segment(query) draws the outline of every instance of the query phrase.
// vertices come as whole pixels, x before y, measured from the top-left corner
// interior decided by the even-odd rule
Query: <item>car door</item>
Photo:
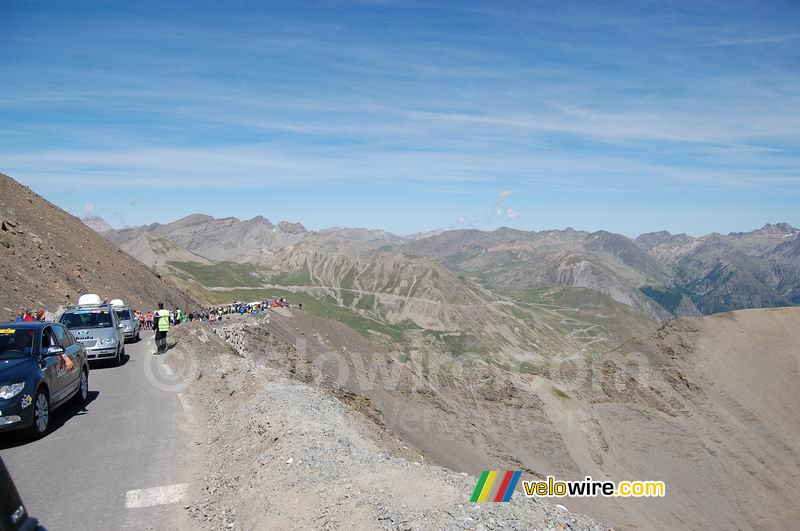
[[[65,354],[72,362],[72,368],[67,371],[67,381],[70,391],[75,389],[79,385],[80,381],[81,359],[80,360],[81,346],[73,338],[71,334],[66,328],[59,324],[54,324],[52,328],[59,343],[65,350]]]
[[[48,356],[47,354],[50,347],[55,346],[60,346],[58,340],[53,331],[53,325],[44,328],[41,333],[41,343],[40,348],[42,368],[50,390],[50,400],[52,405],[59,403],[69,391],[69,378],[61,356]]]

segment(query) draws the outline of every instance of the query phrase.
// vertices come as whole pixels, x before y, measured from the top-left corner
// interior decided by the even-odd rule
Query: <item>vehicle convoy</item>
[[[122,326],[113,307],[109,304],[97,303],[86,303],[82,296],[78,306],[68,307],[61,316],[60,323],[67,327],[72,333],[77,341],[85,347],[89,360],[112,359],[118,366],[121,362],[125,352],[125,337],[122,330]]]
[[[125,341],[129,340],[137,343],[140,339],[140,324],[133,311],[129,306],[124,305],[123,301],[116,299],[111,301],[112,306],[121,326]]]
[[[41,437],[47,432],[51,411],[73,398],[82,404],[88,400],[88,386],[89,368],[86,350],[65,327],[58,323],[46,322],[0,324],[0,432],[29,428],[34,437]]]

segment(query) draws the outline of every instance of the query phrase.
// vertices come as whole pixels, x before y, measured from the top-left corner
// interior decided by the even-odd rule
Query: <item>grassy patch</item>
[[[560,399],[565,400],[571,400],[572,398],[570,395],[559,389],[555,387],[551,387],[551,391],[554,396]]]
[[[442,350],[455,357],[467,354],[473,354],[482,359],[491,357],[489,350],[485,343],[479,337],[464,333],[457,333],[426,330],[424,334],[434,339],[439,345]]]
[[[303,293],[297,293],[279,289],[257,289],[252,290],[234,290],[222,292],[211,292],[207,294],[220,304],[238,300],[244,301],[274,299],[284,297],[292,304],[303,303],[303,309],[319,317],[338,321],[364,336],[372,339],[376,333],[389,337],[393,342],[402,344],[406,342],[402,329],[385,324],[362,316],[350,309],[339,305],[337,301],[329,296],[319,299]]]
[[[354,283],[356,272],[355,267],[351,267],[340,283],[340,289],[354,289]]]
[[[394,325],[394,327],[403,330],[421,330],[423,329],[413,321],[409,319],[404,320],[399,322]]]
[[[263,283],[260,269],[253,265],[228,262],[221,262],[209,265],[195,262],[168,261],[168,265],[175,269],[179,277],[187,280],[191,279],[208,288],[221,287],[225,288],[232,287],[260,287]]]
[[[359,299],[356,305],[356,308],[364,310],[372,310],[375,304],[375,295],[369,294]]]
[[[302,268],[292,272],[279,275],[272,277],[270,281],[276,284],[290,286],[309,286],[313,285],[311,278],[311,275],[308,263],[304,263]]]
[[[343,305],[347,307],[352,307],[354,301],[357,295],[352,291],[348,290],[341,290],[340,293],[342,300]]]

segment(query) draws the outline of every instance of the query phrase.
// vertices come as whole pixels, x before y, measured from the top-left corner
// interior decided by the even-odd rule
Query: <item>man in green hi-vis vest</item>
[[[165,310],[163,302],[158,304],[159,309],[154,316],[155,339],[157,348],[157,353],[163,353],[167,351],[167,333],[170,328],[170,316],[169,311]]]

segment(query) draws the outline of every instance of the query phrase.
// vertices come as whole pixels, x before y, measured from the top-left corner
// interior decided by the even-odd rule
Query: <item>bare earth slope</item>
[[[261,336],[258,347],[275,353],[274,359],[294,366],[297,374],[280,371],[262,362],[245,346],[246,358],[238,357],[205,325],[194,323],[176,328],[177,346],[164,359],[172,368],[183,374],[188,387],[182,395],[203,412],[207,420],[207,438],[198,442],[206,457],[203,475],[198,478],[200,495],[185,506],[198,529],[527,529],[608,529],[585,516],[571,513],[560,507],[515,495],[510,503],[468,504],[477,479],[423,461],[422,457],[384,429],[365,397],[333,387],[312,368],[306,373],[293,348],[268,334]],[[224,335],[235,334],[240,323],[213,324],[213,328]]]
[[[120,248],[141,262],[158,270],[166,266],[170,261],[185,262],[192,262],[210,266],[213,262],[189,251],[181,247],[169,240],[151,233],[143,232],[133,238],[120,244]]]
[[[800,378],[800,308],[778,308],[741,311],[707,317],[676,319],[649,337],[632,340],[598,360],[574,359],[530,373],[511,374],[478,361],[466,361],[456,370],[449,366],[439,371],[414,359],[401,365],[341,325],[295,311],[275,316],[267,329],[252,328],[245,335],[254,351],[260,351],[267,330],[302,348],[299,354],[334,379],[344,390],[367,397],[385,425],[438,464],[473,474],[488,469],[521,469],[526,479],[554,476],[562,479],[661,480],[666,483],[667,497],[656,499],[569,498],[563,504],[620,528],[658,529],[793,528],[800,516],[796,500],[800,495],[800,419],[797,389]],[[301,374],[298,364],[285,356],[272,357],[267,346],[260,356],[291,374]]]
[[[41,306],[54,310],[63,305],[76,302],[79,295],[85,293],[96,293],[104,297],[121,298],[135,307],[153,307],[159,301],[164,301],[172,306],[188,304],[187,296],[172,284],[157,275],[73,216],[50,203],[4,174],[0,174],[0,320],[5,320],[21,307],[34,309]]]
[[[800,519],[800,433],[800,394],[800,307],[736,311],[702,318],[681,318],[670,323],[649,338],[631,341],[617,352],[610,353],[601,363],[602,371],[589,380],[594,385],[578,384],[570,392],[581,397],[572,404],[562,400],[564,411],[575,408],[594,419],[605,441],[600,446],[588,445],[579,438],[564,437],[568,451],[579,460],[588,447],[593,458],[582,471],[608,475],[617,480],[628,477],[661,479],[667,483],[668,495],[665,499],[624,501],[630,523],[647,523],[647,527],[736,528],[792,529]]]

